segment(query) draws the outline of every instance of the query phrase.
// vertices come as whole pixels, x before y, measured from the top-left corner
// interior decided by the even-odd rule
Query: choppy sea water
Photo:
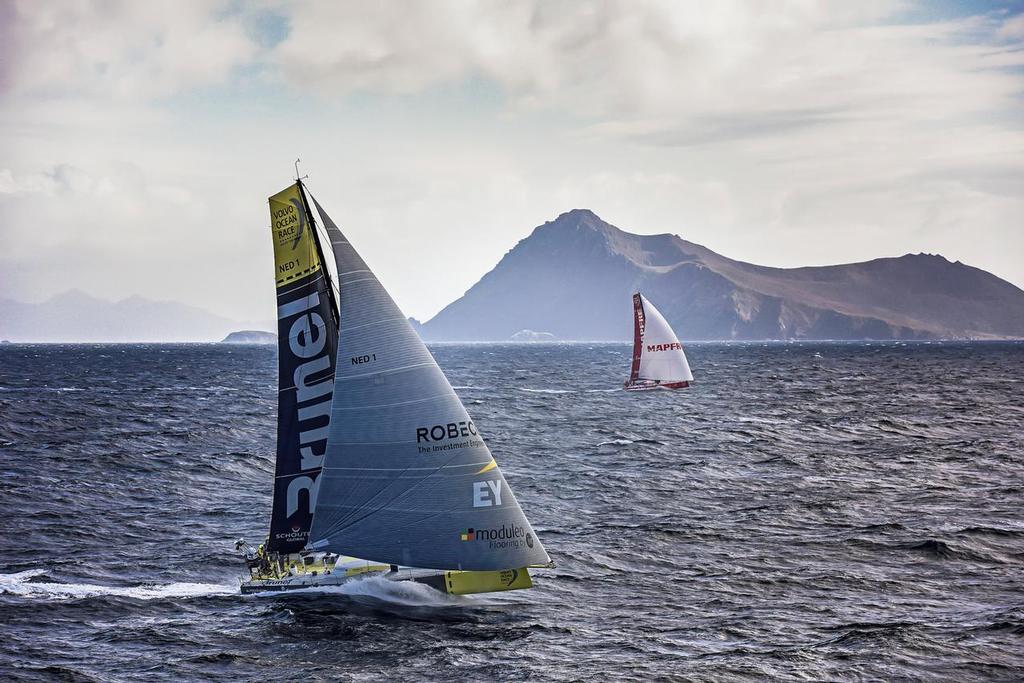
[[[372,579],[321,593],[241,597],[236,590],[243,568],[231,549],[237,536],[259,541],[266,532],[275,432],[275,350],[265,347],[206,345],[1,346],[0,359],[0,678],[7,680],[132,681],[226,680],[561,680],[646,678],[671,680],[860,679],[1021,680],[1024,669],[1024,344],[805,344],[695,344],[687,349],[697,380],[691,390],[628,393],[617,390],[629,365],[626,345],[439,345],[431,348],[462,398],[558,567],[535,573],[535,590],[460,598]]]

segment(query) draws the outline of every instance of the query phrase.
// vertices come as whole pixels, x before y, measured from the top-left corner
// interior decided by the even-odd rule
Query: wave
[[[657,440],[644,438],[634,439],[617,438],[608,441],[604,441],[597,444],[597,447],[613,445],[630,445],[634,444],[653,445],[664,445],[664,443]]]
[[[978,559],[970,556],[971,554],[954,548],[950,545],[940,540],[932,539],[927,539],[922,541],[902,543],[895,547],[902,549],[919,552],[926,555],[942,559]]]
[[[45,582],[33,582],[33,578],[46,574],[46,569],[32,569],[12,574],[0,574],[0,594],[4,594],[36,598],[66,600],[111,596],[148,600],[180,597],[189,598],[238,594],[238,587],[233,585],[196,583],[179,583],[130,586],[123,587],[88,584]]]
[[[1024,530],[1002,528],[985,526],[971,526],[955,531],[956,534],[992,536],[1018,537],[1024,535]]]
[[[622,391],[621,387],[613,388],[591,389],[571,390],[563,389],[530,388],[520,387],[518,390],[529,393],[554,394],[587,393],[617,393]]]
[[[897,522],[883,522],[879,523],[871,524],[858,527],[859,530],[866,531],[898,531],[905,530],[905,527],[901,524]]]
[[[633,443],[633,441],[628,439],[613,439],[613,440],[601,442],[598,445],[598,447],[612,445],[628,445]]]
[[[995,554],[991,554],[941,540],[931,538],[892,544],[877,543],[860,539],[850,539],[856,544],[888,551],[896,550],[901,551],[907,551],[940,560],[954,560],[969,561],[990,564],[1001,564],[1009,561],[1004,557]]]
[[[573,393],[569,390],[559,389],[546,389],[524,388],[520,387],[519,390],[524,392],[533,393],[556,394],[564,394]]]

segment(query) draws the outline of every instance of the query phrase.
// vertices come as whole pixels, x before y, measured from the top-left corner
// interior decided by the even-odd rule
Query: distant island
[[[538,332],[528,329],[524,329],[512,334],[509,340],[519,342],[532,342],[553,341],[557,341],[557,337],[551,333],[545,332]]]
[[[259,330],[243,330],[229,333],[220,343],[249,344],[277,344],[277,335],[273,333]]]
[[[633,338],[631,293],[641,290],[662,312],[681,338],[691,340],[730,340],[993,339],[1024,338],[1024,290],[985,271],[935,255],[919,254],[841,265],[778,269],[733,260],[672,234],[642,235],[628,233],[606,222],[590,210],[576,208],[535,229],[462,296],[418,328],[423,339],[441,341],[504,341],[530,330],[544,330],[561,340],[624,341]]]

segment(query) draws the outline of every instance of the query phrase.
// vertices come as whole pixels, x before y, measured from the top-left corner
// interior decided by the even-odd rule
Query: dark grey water
[[[693,345],[688,352],[698,381],[688,391],[629,394],[616,390],[628,365],[628,347],[603,345],[437,346],[433,350],[472,414],[558,567],[537,573],[535,591],[453,599],[419,586],[396,586],[372,580],[330,594],[239,597],[233,540],[265,534],[274,443],[275,357],[272,348],[219,346],[0,346],[0,679],[101,681],[431,679],[507,680],[654,679],[871,679],[1020,680],[1024,667],[1024,344],[780,345]]]

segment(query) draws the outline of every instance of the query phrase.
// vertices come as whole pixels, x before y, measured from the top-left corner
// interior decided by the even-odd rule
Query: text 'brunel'
[[[319,295],[315,292],[279,306],[278,315],[281,320],[298,315],[289,327],[288,348],[299,365],[295,368],[293,378],[296,391],[296,411],[300,427],[299,440],[302,471],[317,470],[322,466],[328,437],[333,387],[333,379],[323,379],[321,375],[331,367],[330,350],[325,346],[328,339],[326,324],[321,315],[314,310],[320,306]],[[317,471],[309,475],[298,476],[289,483],[287,494],[287,517],[297,512],[300,492],[308,491],[310,514],[315,507]],[[319,426],[311,427],[307,424],[314,420]],[[311,381],[319,376],[320,381]]]

